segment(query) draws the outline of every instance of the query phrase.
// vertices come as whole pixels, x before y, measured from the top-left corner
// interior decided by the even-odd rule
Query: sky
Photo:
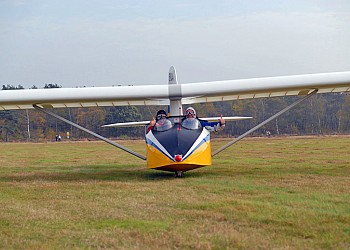
[[[26,89],[34,85],[40,88],[49,83],[57,84],[65,87],[156,84],[167,84],[168,70],[173,64],[176,68],[179,83],[237,79],[341,71],[350,71],[350,0],[344,0],[220,0],[215,1],[203,0],[188,1],[148,0],[140,1],[84,0],[0,0],[0,85],[23,85]]]

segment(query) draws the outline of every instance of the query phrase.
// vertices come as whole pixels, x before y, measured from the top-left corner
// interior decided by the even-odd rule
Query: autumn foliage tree
[[[350,95],[343,93],[316,95],[254,132],[254,136],[265,135],[268,130],[273,135],[294,134],[298,135],[309,134],[350,133]],[[84,127],[107,137],[120,138],[141,138],[144,134],[144,127],[132,128],[102,128],[100,125],[121,122],[150,120],[160,108],[167,110],[167,107],[149,106],[129,106],[125,107],[106,107],[53,109],[53,112]],[[54,140],[55,134],[65,135],[68,131],[71,139],[82,139],[92,137],[87,134],[73,127],[50,116],[35,110],[6,110],[0,112],[0,141],[25,141]],[[301,97],[292,97],[280,97],[257,99],[252,99],[210,103],[196,104],[191,105],[196,109],[198,117],[218,116],[222,115],[227,116],[252,116],[254,119],[227,123],[225,130],[221,131],[217,136],[236,136],[241,134],[279,111]],[[9,90],[20,91],[23,86],[2,85],[2,90]],[[45,84],[44,88],[60,88],[58,84]],[[34,84],[32,88],[37,88]]]

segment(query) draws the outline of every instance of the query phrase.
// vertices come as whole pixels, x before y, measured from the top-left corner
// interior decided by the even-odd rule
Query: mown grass
[[[161,249],[167,248],[190,249],[196,248],[207,249],[269,249],[273,248],[292,249],[350,249],[350,137],[321,137],[257,138],[245,139],[213,159],[213,166],[188,172],[184,179],[176,179],[172,173],[145,170],[144,162],[101,142],[85,142],[29,144],[0,144],[0,249],[70,249],[74,248]],[[143,154],[145,150],[143,141],[126,141],[122,143]],[[224,141],[215,141],[212,146],[217,149]]]

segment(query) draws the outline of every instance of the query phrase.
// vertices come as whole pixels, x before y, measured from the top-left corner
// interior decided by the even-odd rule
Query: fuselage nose
[[[178,155],[180,154],[176,155],[174,156],[176,157],[174,157],[177,162],[181,162],[182,160],[182,155]]]

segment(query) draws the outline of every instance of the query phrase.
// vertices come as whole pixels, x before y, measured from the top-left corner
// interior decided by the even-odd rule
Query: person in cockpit
[[[159,110],[156,115],[156,118],[152,117],[154,118],[151,120],[149,125],[147,129],[147,133],[151,130],[153,129],[157,131],[163,131],[167,130],[172,127],[172,123],[167,119],[167,115],[166,111],[162,110]]]
[[[183,120],[182,125],[186,128],[192,129],[196,129],[200,127],[204,127],[209,131],[217,131],[222,130],[225,126],[225,121],[221,116],[218,122],[210,122],[202,120],[197,119],[196,112],[194,108],[192,107],[188,107],[185,111],[185,119]]]

